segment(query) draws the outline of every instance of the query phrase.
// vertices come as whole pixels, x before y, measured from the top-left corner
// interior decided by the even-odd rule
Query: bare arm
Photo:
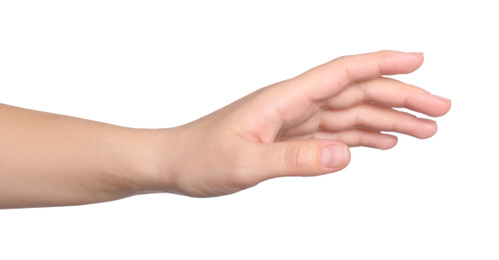
[[[76,118],[24,109],[0,104],[0,208],[70,205],[107,201],[133,195],[143,189],[143,173],[152,172],[153,148],[161,144],[162,140],[157,130],[132,129]]]
[[[423,139],[433,136],[437,130],[436,122],[392,109],[398,107],[405,108],[434,117],[443,115],[449,111],[451,104],[449,100],[431,94],[427,91],[383,76],[413,72],[423,63],[422,53],[381,52],[342,57],[312,69],[294,78],[261,89],[211,114],[185,125],[169,129],[150,130],[125,128],[91,121],[0,105],[0,208],[72,205],[107,201],[147,192],[169,192],[198,197],[220,196],[248,188],[268,179],[283,176],[313,176],[338,171],[347,166],[350,160],[349,147],[362,146],[388,150],[396,145],[398,138],[386,132],[397,132]]]

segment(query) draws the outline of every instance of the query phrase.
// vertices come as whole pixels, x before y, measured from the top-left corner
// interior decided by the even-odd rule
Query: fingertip
[[[419,69],[417,68],[421,67],[424,62],[424,53],[422,52],[406,52],[406,56],[407,55],[411,58],[409,59],[413,59],[413,63],[415,67],[414,70]]]
[[[388,150],[393,148],[397,145],[398,141],[398,137],[397,137],[393,135],[383,134],[384,139],[379,145],[377,148],[381,150]]]
[[[440,96],[434,95],[428,93],[422,96],[424,98],[425,106],[420,108],[421,112],[429,116],[434,117],[438,117],[442,116],[446,114],[450,111],[451,107],[451,100],[448,99]]]
[[[405,74],[410,73],[418,69],[422,65],[424,60],[424,56],[422,52],[406,52],[389,50],[379,51],[378,54],[381,58],[381,60],[378,64],[382,73],[380,74],[384,75]]]
[[[421,128],[415,136],[416,137],[420,139],[425,139],[429,138],[433,136],[437,133],[438,129],[438,125],[437,125],[436,121],[429,119],[423,118],[419,118],[419,121],[424,123],[421,126]]]
[[[435,95],[434,95],[438,101],[438,110],[436,114],[434,115],[437,117],[442,116],[446,114],[450,111],[452,105],[452,101],[450,99],[443,97]]]
[[[419,62],[419,66],[421,66],[424,62],[425,56],[424,58],[424,53],[422,52],[411,52],[412,55],[416,56]]]

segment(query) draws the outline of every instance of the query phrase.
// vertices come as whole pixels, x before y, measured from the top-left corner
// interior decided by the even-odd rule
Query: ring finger
[[[416,137],[422,139],[428,138],[434,135],[438,129],[435,121],[426,119],[418,118],[411,114],[384,107],[371,104],[364,104],[343,110],[326,110],[321,113],[320,130],[331,132],[342,131],[359,128],[369,129],[375,131],[383,131],[396,132]]]
[[[360,83],[347,89],[343,92],[327,101],[327,107],[331,109],[343,109],[363,103],[373,103],[381,106],[392,107],[405,108],[431,116],[440,116],[446,113],[450,107],[450,101],[431,94],[425,90],[390,78],[378,78],[372,80]]]

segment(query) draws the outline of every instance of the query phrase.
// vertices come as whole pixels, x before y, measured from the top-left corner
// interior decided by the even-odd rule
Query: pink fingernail
[[[337,168],[343,166],[347,157],[347,153],[346,149],[343,145],[339,145],[338,144],[334,145],[329,145],[322,148],[321,155],[321,162],[324,167],[329,168]]]
[[[451,102],[451,100],[444,97],[439,96],[437,95],[433,95],[436,97],[442,100],[443,101],[447,102]]]
[[[435,124],[437,122],[435,121],[430,119],[424,118],[417,118],[420,120],[427,123]]]

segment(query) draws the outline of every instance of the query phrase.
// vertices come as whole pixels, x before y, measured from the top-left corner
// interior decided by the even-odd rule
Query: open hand
[[[217,111],[191,123],[167,131],[172,134],[171,145],[160,168],[162,184],[168,191],[197,197],[217,196],[232,193],[255,185],[262,181],[279,176],[313,176],[338,171],[346,167],[350,160],[349,147],[362,146],[388,150],[396,145],[397,138],[384,132],[396,132],[420,138],[429,138],[437,132],[437,124],[432,120],[422,119],[408,113],[398,111],[392,108],[405,108],[433,117],[442,116],[449,111],[451,104],[449,100],[431,94],[423,89],[383,76],[388,75],[411,73],[421,66],[424,56],[420,53],[406,53],[391,51],[383,51],[374,53],[342,57],[312,69],[294,78],[277,83],[259,90]]]

